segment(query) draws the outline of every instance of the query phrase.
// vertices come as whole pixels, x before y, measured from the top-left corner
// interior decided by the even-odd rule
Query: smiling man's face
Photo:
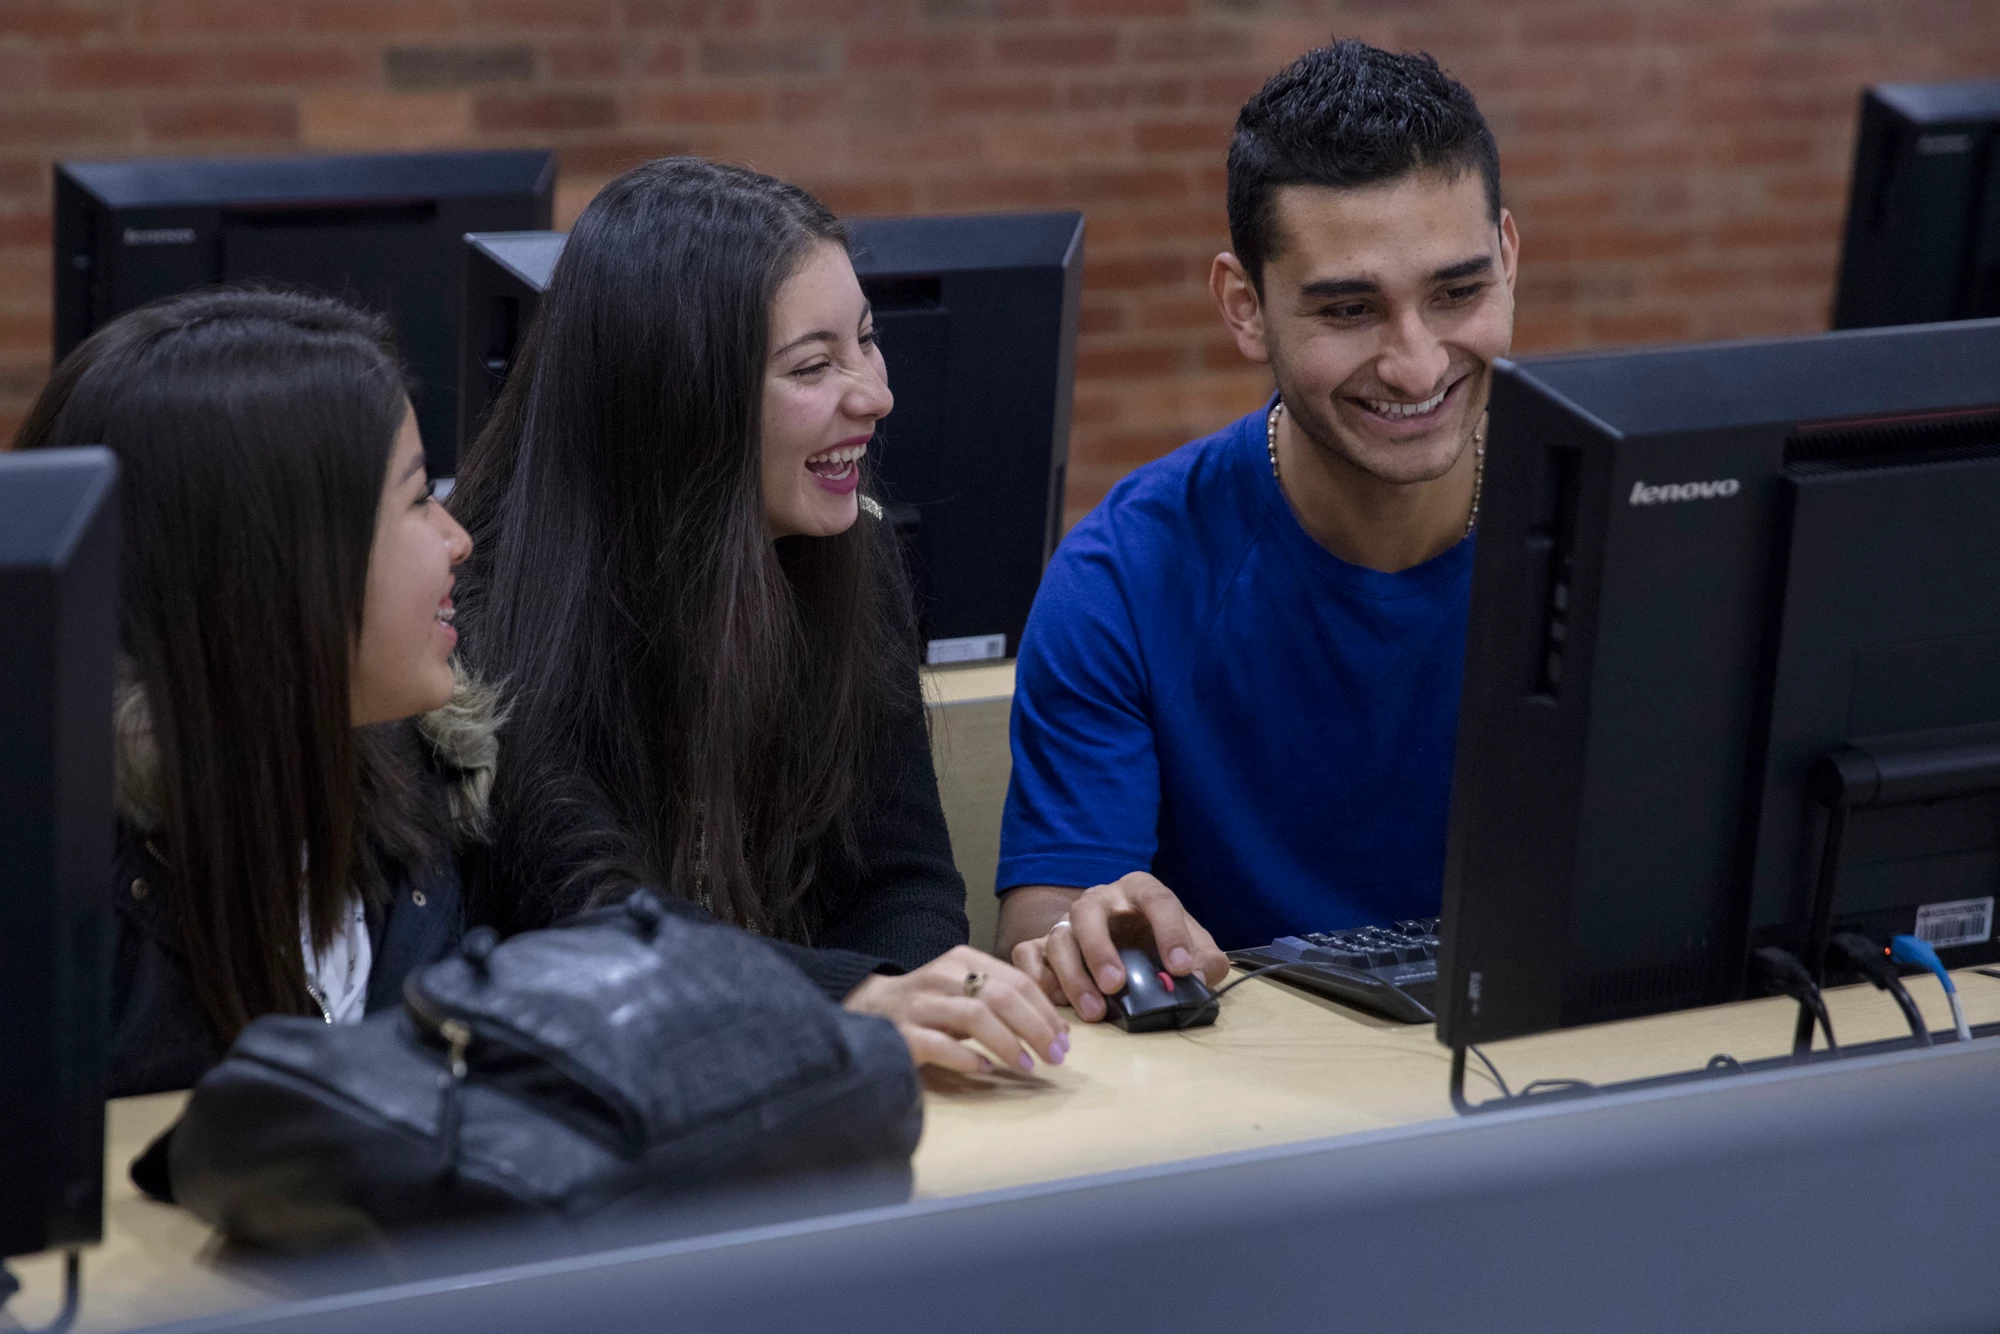
[[[1478,171],[1451,176],[1422,171],[1375,186],[1348,189],[1282,186],[1273,197],[1275,253],[1265,261],[1259,314],[1263,347],[1288,413],[1311,445],[1382,481],[1399,484],[1427,482],[1447,473],[1471,440],[1487,404],[1493,363],[1511,348],[1517,242],[1511,216],[1492,222]]]

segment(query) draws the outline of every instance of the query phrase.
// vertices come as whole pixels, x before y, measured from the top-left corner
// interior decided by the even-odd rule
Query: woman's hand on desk
[[[1103,995],[1123,989],[1125,978],[1118,945],[1145,945],[1148,936],[1165,969],[1177,977],[1199,972],[1210,985],[1219,984],[1231,968],[1226,956],[1218,949],[1209,933],[1188,913],[1173,892],[1151,874],[1134,871],[1114,883],[1084,890],[1073,902],[1066,916],[1043,936],[1018,943],[1012,951],[1013,963],[1058,1004],[1069,1004],[1088,1023],[1102,1020],[1107,1012]]]
[[[966,1043],[976,1041],[1001,1065],[1031,1072],[1036,1058],[1059,1065],[1068,1051],[1068,1025],[1041,990],[1023,972],[971,946],[958,946],[921,968],[903,975],[870,975],[842,1003],[847,1010],[887,1018],[894,1022],[918,1065],[929,1064],[968,1073],[990,1073],[995,1065]]]

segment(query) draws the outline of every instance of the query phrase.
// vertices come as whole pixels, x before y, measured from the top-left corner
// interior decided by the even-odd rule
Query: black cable
[[[79,1309],[81,1284],[79,1251],[72,1249],[65,1252],[65,1281],[63,1306],[51,1324],[32,1330],[22,1330],[19,1334],[64,1334],[74,1322]],[[4,1265],[0,1265],[0,1309],[4,1309],[7,1302],[20,1288],[19,1281]]]
[[[1503,1099],[1510,1099],[1514,1096],[1496,1066],[1477,1045],[1468,1044],[1468,1049],[1485,1067],[1499,1089]]]
[[[1902,983],[1899,971],[1889,958],[1885,947],[1856,932],[1840,932],[1830,938],[1828,946],[1880,990],[1887,992],[1897,1003],[1920,1046],[1933,1046],[1932,1036],[1916,1004]]]
[[[1767,946],[1754,951],[1754,957],[1764,970],[1766,981],[1774,989],[1795,998],[1817,1021],[1825,1035],[1829,1052],[1838,1057],[1839,1049],[1820,989],[1803,963],[1785,949]],[[1811,1028],[1802,1022],[1802,1042],[1795,1042],[1794,1060],[1802,1060],[1810,1055]]]
[[[1301,966],[1299,963],[1289,961],[1259,967],[1245,971],[1243,975],[1229,982],[1212,992],[1212,998],[1217,999],[1244,982],[1268,973]]]
[[[1212,994],[1218,998],[1224,993],[1243,982],[1264,974],[1291,969],[1322,970],[1349,976],[1359,981],[1380,986],[1400,997],[1424,1017],[1419,1022],[1435,1022],[1435,1013],[1411,994],[1393,982],[1343,965],[1319,961],[1298,960],[1281,962],[1250,969]]]

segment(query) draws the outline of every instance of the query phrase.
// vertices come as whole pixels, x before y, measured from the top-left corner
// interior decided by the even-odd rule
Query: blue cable
[[[1888,952],[1892,960],[1898,963],[1925,968],[1937,977],[1946,995],[1953,1017],[1957,1038],[1962,1042],[1970,1042],[1971,1036],[1953,980],[1932,945],[1912,935],[1900,934],[1892,936]]]

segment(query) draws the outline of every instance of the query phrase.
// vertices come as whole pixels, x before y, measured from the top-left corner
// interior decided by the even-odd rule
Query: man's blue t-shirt
[[[1002,832],[997,888],[1034,884],[1087,887],[1150,869],[1227,950],[1263,943],[1276,936],[1436,914],[1439,905],[1472,562],[1470,538],[1420,566],[1390,575],[1344,562],[1305,533],[1271,473],[1262,410],[1130,474],[1066,537],[1048,568],[1020,646],[1012,720],[1013,768]]]

